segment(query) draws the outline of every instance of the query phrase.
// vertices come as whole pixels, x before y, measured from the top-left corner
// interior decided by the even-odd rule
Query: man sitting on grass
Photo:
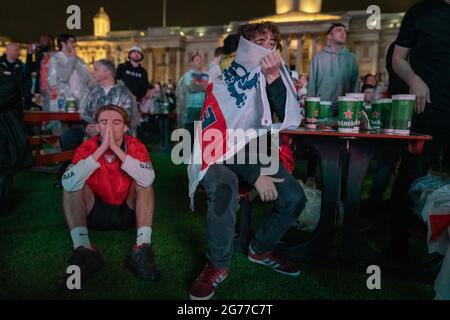
[[[151,243],[152,226],[154,207],[154,194],[152,186],[155,176],[147,149],[139,140],[127,134],[129,120],[127,111],[119,106],[109,105],[99,108],[95,115],[95,119],[100,135],[92,138],[83,143],[76,151],[71,165],[65,173],[62,180],[64,189],[63,200],[64,212],[75,250],[69,260],[69,265],[76,265],[80,267],[82,280],[98,270],[103,266],[103,262],[95,247],[90,241],[88,234],[88,228],[104,231],[111,230],[126,230],[137,225],[137,240],[126,262],[127,267],[142,280],[153,281],[159,280],[160,276],[155,264]]]

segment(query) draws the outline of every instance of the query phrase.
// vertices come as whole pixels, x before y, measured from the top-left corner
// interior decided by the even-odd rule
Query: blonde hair
[[[123,108],[119,106],[115,105],[108,105],[100,107],[96,112],[95,117],[95,119],[98,124],[98,120],[100,116],[100,114],[106,111],[114,111],[120,114],[122,117],[125,125],[128,125],[129,123],[129,117],[127,111]]]

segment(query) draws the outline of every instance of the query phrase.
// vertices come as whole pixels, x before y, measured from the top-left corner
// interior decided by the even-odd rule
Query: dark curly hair
[[[274,35],[278,50],[281,49],[281,34],[278,27],[275,23],[268,21],[264,21],[259,23],[254,23],[241,25],[238,30],[238,34],[242,36],[246,39],[250,41],[256,38],[257,35],[270,31]]]

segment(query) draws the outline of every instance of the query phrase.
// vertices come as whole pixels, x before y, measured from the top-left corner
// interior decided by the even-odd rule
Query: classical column
[[[153,63],[153,53],[152,49],[149,49],[147,54],[148,64],[147,69],[148,73],[149,81],[152,81],[154,76],[153,73],[154,68]]]
[[[379,56],[378,58],[379,52],[379,40],[372,45],[372,68],[371,73],[375,75],[378,74],[378,68]]]
[[[313,58],[316,53],[317,38],[317,34],[313,33],[315,34],[312,34],[311,41],[312,41],[311,44],[311,59]]]
[[[290,64],[289,57],[289,52],[290,40],[288,35],[283,35],[281,42],[282,48],[282,58],[289,69]]]
[[[181,52],[180,48],[177,48],[176,51],[176,66],[175,75],[176,79],[172,79],[176,82],[180,79],[181,73]]]
[[[120,64],[120,56],[121,52],[120,47],[116,47],[118,48],[115,48],[114,53],[114,63],[116,67]]]
[[[296,59],[296,69],[299,74],[303,73],[303,48],[302,35],[303,34],[299,33],[297,35],[297,40],[298,46],[297,44]]]
[[[167,83],[169,82],[169,77],[170,59],[170,49],[166,49],[164,53],[164,83],[168,84]]]

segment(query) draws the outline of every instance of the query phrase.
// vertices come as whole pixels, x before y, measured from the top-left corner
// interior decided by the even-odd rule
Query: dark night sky
[[[66,8],[73,3],[81,6],[82,16],[82,30],[76,33],[80,35],[89,35],[93,33],[93,25],[92,18],[102,4],[112,20],[112,30],[143,29],[149,27],[162,25],[162,6],[163,0],[129,0],[125,1],[87,0],[78,1],[70,0],[18,0],[9,2],[6,6],[3,2],[0,10],[0,36],[11,37],[20,41],[36,41],[41,33],[47,33],[56,34],[68,31],[65,26],[67,17]],[[270,0],[167,0],[167,23],[170,27],[174,25],[183,26],[221,25],[234,21],[240,21],[275,13],[275,0]],[[383,12],[397,12],[404,11],[416,0],[323,0],[322,12],[349,10],[365,10],[370,4],[378,4]]]

